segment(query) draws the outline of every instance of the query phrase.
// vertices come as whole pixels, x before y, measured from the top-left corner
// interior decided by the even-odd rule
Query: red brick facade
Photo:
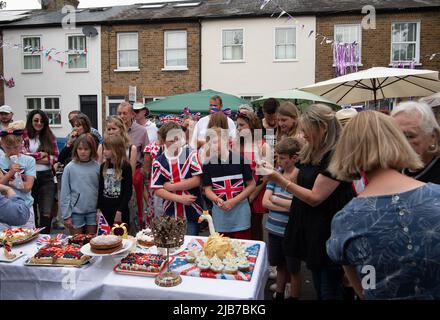
[[[184,23],[171,23],[101,26],[102,48],[102,77],[103,117],[106,117],[106,100],[108,96],[124,96],[128,100],[128,86],[137,86],[137,101],[142,102],[142,97],[160,97],[196,91],[200,90],[200,27],[198,23],[188,22]],[[164,71],[164,33],[168,30],[187,30],[187,71]],[[138,32],[138,61],[140,71],[120,72],[113,71],[117,68],[117,32]]]
[[[362,30],[362,66],[360,70],[378,66],[388,67],[390,63],[391,41],[391,30],[393,22],[420,21],[420,60],[421,66],[417,66],[417,68],[427,69],[440,71],[440,55],[431,61],[429,55],[440,52],[440,11],[428,11],[430,12],[397,13],[378,13],[376,19],[376,30]],[[322,38],[317,40],[316,51],[316,82],[330,79],[334,77],[332,45],[321,43]],[[334,24],[353,23],[360,24],[364,15],[333,15],[331,16],[317,16],[317,33],[324,35],[330,38],[334,38]]]

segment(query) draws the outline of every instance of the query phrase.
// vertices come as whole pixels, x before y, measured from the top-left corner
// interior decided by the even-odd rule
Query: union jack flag
[[[153,162],[152,171],[152,175],[150,187],[153,190],[162,189],[166,182],[177,183],[195,176],[203,174],[200,160],[196,151],[192,150],[189,146],[184,146],[178,157],[174,158],[168,158],[164,153]],[[193,188],[195,189],[173,192],[178,195],[194,195],[198,199],[189,206],[184,206],[183,204],[165,200],[164,201],[163,205],[165,213],[171,216],[178,217],[186,217],[188,219],[196,221],[203,210],[201,203],[201,194],[199,188]]]
[[[98,226],[97,235],[107,235],[111,233],[111,227],[106,220],[103,214],[101,213],[99,213],[99,219]]]
[[[238,175],[233,175],[221,177],[212,178],[212,189],[214,193],[220,197],[225,201],[230,200],[234,198],[242,192],[244,188],[244,180],[242,174],[236,174]]]

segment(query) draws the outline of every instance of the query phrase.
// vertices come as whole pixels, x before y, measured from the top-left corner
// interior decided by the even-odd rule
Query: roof
[[[100,9],[90,8],[78,9],[76,16],[76,23],[80,25],[89,24],[145,23],[158,21],[175,20],[190,20],[195,21],[199,19],[228,18],[269,16],[276,12],[280,12],[273,0],[268,3],[264,8],[260,9],[262,1],[256,0],[190,0],[186,1],[166,3],[162,6],[149,3],[109,7]],[[416,10],[431,9],[436,10],[440,8],[440,0],[276,0],[277,4],[293,16],[306,15],[313,15],[361,12],[362,7],[366,5],[374,5],[377,12],[384,11]],[[0,19],[0,27],[5,28],[16,28],[34,26],[59,26],[65,14],[60,11],[32,10],[30,15],[20,20],[10,22]]]

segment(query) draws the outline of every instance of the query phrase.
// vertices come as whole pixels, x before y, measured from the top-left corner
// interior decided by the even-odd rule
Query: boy
[[[196,151],[192,150],[188,145],[184,146],[186,143],[184,133],[179,124],[172,122],[168,122],[161,127],[158,133],[160,138],[164,143],[165,151],[155,159],[152,165],[152,171],[150,188],[153,190],[155,195],[165,200],[163,206],[166,215],[178,217],[186,217],[187,221],[187,235],[198,235],[200,227],[197,220],[202,212],[202,204],[200,188],[201,182],[202,168]]]
[[[208,139],[209,143],[210,157],[208,163],[203,165],[203,180],[204,190],[207,198],[213,202],[212,215],[215,228],[217,232],[222,233],[230,238],[243,239],[251,239],[251,212],[248,199],[250,195],[256,188],[250,165],[245,163],[243,157],[229,150],[229,142],[228,131],[217,128],[213,128],[209,133]]]
[[[277,112],[280,105],[278,101],[274,98],[270,98],[266,100],[265,99],[262,109],[263,114],[264,118],[262,119],[263,129],[263,136],[267,143],[274,149],[276,144],[277,116]]]
[[[268,232],[268,241],[269,261],[271,266],[276,266],[277,270],[275,300],[283,300],[286,285],[290,273],[291,291],[291,299],[298,299],[300,292],[301,285],[300,268],[301,262],[298,260],[290,259],[286,261],[283,244],[285,228],[289,219],[289,213],[293,196],[277,184],[271,182],[267,184],[266,191],[263,198],[263,206],[269,210],[269,213],[266,225],[266,229]],[[276,146],[275,150],[278,156],[278,160],[277,164],[283,169],[283,176],[291,180],[295,169],[295,164],[298,159],[298,153],[300,150],[300,143],[295,139],[289,137],[282,140]]]
[[[35,221],[33,209],[33,199],[31,193],[34,181],[36,177],[36,163],[34,158],[21,154],[23,142],[22,137],[24,133],[24,124],[21,120],[13,123],[10,123],[7,131],[1,131],[1,144],[5,153],[0,159],[0,184],[7,185],[13,188],[19,198],[23,199],[30,212],[30,216],[28,222],[24,225],[19,227],[30,228],[35,228]],[[0,230],[3,227],[9,227],[11,226],[0,225]]]

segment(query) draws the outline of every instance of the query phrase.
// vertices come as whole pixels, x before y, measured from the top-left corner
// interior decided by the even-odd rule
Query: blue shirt
[[[18,158],[18,162],[22,168],[21,175],[30,176],[36,178],[36,160],[32,157],[20,154]],[[14,188],[17,196],[18,197],[24,200],[27,207],[32,207],[34,200],[30,192],[25,192],[18,190]],[[7,174],[11,165],[11,160],[6,156],[0,157],[0,168],[3,174]]]
[[[15,196],[8,199],[8,198],[0,194],[0,229],[2,224],[16,226],[24,225],[29,220],[30,214],[30,209],[26,206],[25,202],[21,199]]]
[[[268,218],[266,223],[266,227],[267,231],[278,236],[283,237],[285,232],[285,228],[289,219],[289,212],[285,212],[275,211],[269,210]],[[268,190],[272,191],[273,196],[279,197],[279,198],[292,201],[293,195],[288,192],[280,186],[273,182],[269,182],[266,187],[266,191]]]
[[[353,265],[357,267],[360,278],[371,275],[371,267],[374,267],[376,275],[376,289],[364,289],[365,299],[440,299],[440,186],[429,183],[419,188],[395,195],[360,198],[355,198],[333,217],[331,231],[331,236],[327,243],[327,253],[334,262],[344,265]],[[365,266],[372,266],[365,269],[362,274],[361,270]]]

